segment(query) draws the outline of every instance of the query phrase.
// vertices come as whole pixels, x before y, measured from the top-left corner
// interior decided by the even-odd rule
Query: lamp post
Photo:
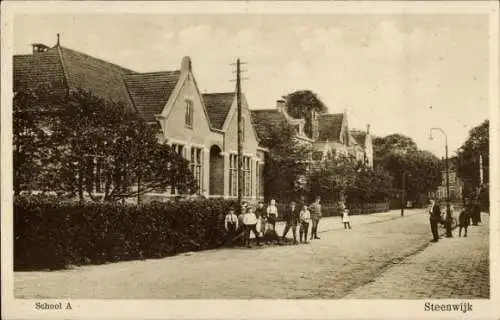
[[[446,223],[445,221],[446,227],[446,237],[452,237],[451,222],[452,219],[451,214],[450,204],[449,189],[449,178],[448,155],[448,149],[447,136],[444,130],[438,127],[434,128],[430,128],[429,139],[433,140],[432,132],[435,130],[439,131],[444,135],[445,139],[445,163],[446,185]]]

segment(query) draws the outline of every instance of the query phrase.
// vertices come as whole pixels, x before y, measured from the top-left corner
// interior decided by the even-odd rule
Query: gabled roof
[[[13,87],[14,91],[19,91],[26,88],[36,88],[40,86],[47,85],[55,89],[66,89],[64,71],[59,54],[54,48],[46,52],[33,55],[13,55]]]
[[[344,118],[344,114],[342,112],[337,114],[320,114],[318,117],[318,122],[319,140],[340,141],[340,137],[342,130],[342,126]]]
[[[181,72],[177,70],[175,71],[171,71],[144,73],[128,74],[123,76],[123,80],[129,93],[134,105],[146,121],[155,121],[155,115],[161,113],[174,89],[179,79]]]
[[[47,47],[46,51],[40,52],[36,52],[30,55],[20,55],[14,56],[14,90],[19,90],[23,88],[33,88],[44,84],[48,84],[57,89],[75,90],[80,89],[93,92],[97,96],[101,98],[117,102],[122,102],[128,107],[133,107],[129,96],[122,80],[123,75],[136,73],[133,71],[119,66],[61,46],[57,46],[51,48]]]
[[[230,110],[233,103],[236,98],[236,94],[233,92],[228,92],[224,93],[211,93],[202,95],[203,99],[208,115],[210,121],[213,128],[221,130],[226,120]]]
[[[254,127],[257,134],[257,137],[260,142],[267,139],[270,135],[270,128],[283,124],[287,124],[287,120],[285,116],[276,109],[263,109],[259,110],[251,110],[251,115],[252,123]]]
[[[359,130],[350,130],[350,133],[355,140],[357,144],[364,148],[365,146],[366,137],[367,133],[363,131]]]

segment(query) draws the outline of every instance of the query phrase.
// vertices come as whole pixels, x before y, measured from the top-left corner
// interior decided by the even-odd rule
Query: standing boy
[[[267,215],[266,210],[264,207],[264,203],[261,201],[258,202],[258,206],[256,209],[255,213],[260,224],[260,230],[257,230],[263,235],[264,235],[266,231]]]
[[[269,224],[274,232],[275,232],[275,225],[277,220],[278,214],[278,210],[276,205],[276,201],[273,199],[271,199],[270,203],[266,210],[267,215],[267,219]]]
[[[308,231],[311,218],[310,212],[307,206],[308,205],[304,205],[300,211],[299,218],[300,216],[300,220],[299,239],[301,243],[302,241],[302,237],[304,234],[304,243],[308,243],[307,240]]]
[[[224,224],[227,235],[226,243],[230,241],[234,238],[236,237],[238,229],[238,217],[236,216],[234,208],[231,208],[225,218]]]
[[[317,231],[319,222],[322,216],[320,200],[321,200],[320,196],[316,197],[314,202],[312,203],[310,207],[310,211],[312,223],[311,238],[309,239],[320,239],[317,235]]]
[[[251,207],[247,207],[246,211],[244,215],[243,219],[245,234],[245,242],[248,248],[249,246],[250,248],[250,232],[254,232],[252,233],[256,236],[257,245],[260,245],[260,238],[258,233],[256,229],[257,219],[257,218]]]
[[[286,224],[282,237],[282,240],[284,240],[286,235],[290,229],[291,228],[292,229],[294,244],[297,244],[296,235],[296,229],[297,225],[299,222],[299,211],[294,201],[293,200],[290,204],[289,208],[285,209],[284,217]]]

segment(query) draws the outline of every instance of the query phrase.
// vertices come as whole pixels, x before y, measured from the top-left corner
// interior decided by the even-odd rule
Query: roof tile
[[[321,114],[318,118],[319,136],[319,140],[340,141],[340,136],[342,129],[342,124],[344,115],[342,112],[337,114]]]
[[[251,110],[251,117],[253,125],[257,134],[258,140],[261,142],[265,140],[271,135],[270,128],[278,126],[282,124],[286,124],[288,123],[285,116],[276,109],[262,109],[260,110]]]
[[[226,93],[218,93],[202,94],[204,102],[212,127],[216,129],[222,129],[228,115],[231,107],[235,99],[235,92],[228,92]]]
[[[166,104],[178,81],[180,76],[180,70],[172,71],[146,73],[128,74],[123,76],[123,79],[133,102],[137,109],[147,121],[153,121],[155,120],[154,116],[161,113]]]

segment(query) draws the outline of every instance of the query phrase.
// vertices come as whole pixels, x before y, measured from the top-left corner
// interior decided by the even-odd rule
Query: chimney
[[[181,72],[187,72],[192,70],[192,63],[190,57],[186,56],[182,59],[181,66]]]
[[[276,107],[278,111],[278,112],[283,113],[285,112],[285,107],[286,103],[285,100],[281,99],[276,101]]]
[[[319,129],[318,116],[316,111],[312,109],[311,114],[311,129],[312,137],[310,137],[314,140],[317,140],[319,137]]]
[[[32,44],[32,52],[35,53],[42,52],[46,52],[49,48],[49,47],[43,44],[39,43],[36,43]]]
[[[366,133],[369,134],[370,134],[370,124],[367,124],[367,126]]]
[[[56,47],[60,47],[60,35],[61,34],[57,33],[57,42]]]

